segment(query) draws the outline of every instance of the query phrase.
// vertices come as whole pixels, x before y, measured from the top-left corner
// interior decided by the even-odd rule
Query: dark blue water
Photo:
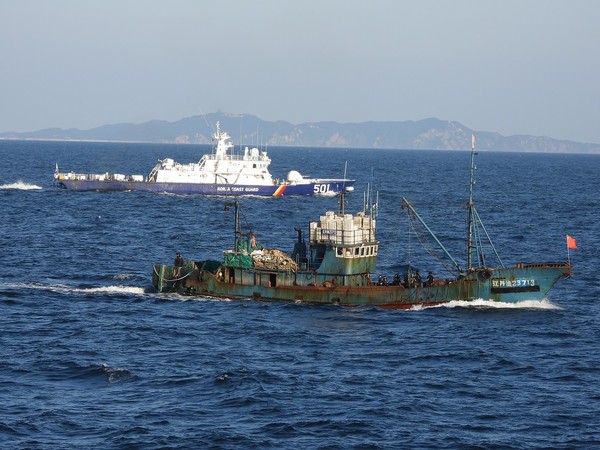
[[[404,311],[197,299],[155,294],[151,288],[152,263],[171,261],[178,250],[190,259],[217,258],[233,239],[232,212],[223,210],[223,199],[134,193],[65,192],[52,187],[52,172],[57,161],[63,170],[132,173],[147,173],[158,158],[169,156],[183,162],[197,160],[204,150],[197,147],[86,143],[0,142],[1,267],[0,274],[0,448],[161,448],[384,449],[407,448],[592,448],[600,446],[599,197],[600,156],[479,153],[475,196],[479,212],[505,263],[567,260],[565,233],[576,237],[579,248],[569,254],[576,267],[574,277],[560,282],[544,302],[505,305],[452,303],[442,307]],[[405,195],[460,262],[464,262],[465,201],[467,197],[469,153],[372,150],[271,149],[273,175],[283,178],[290,168],[312,176],[341,176],[348,160],[348,175],[358,180],[347,209],[360,210],[367,182],[372,181],[379,192],[378,238],[382,241],[379,269],[390,275],[408,261],[444,277],[442,266],[419,250],[400,207]],[[244,225],[255,230],[263,246],[291,250],[297,227],[338,206],[331,198],[253,198],[242,201]]]

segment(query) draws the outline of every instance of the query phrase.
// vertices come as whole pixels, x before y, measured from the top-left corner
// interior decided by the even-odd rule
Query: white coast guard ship
[[[353,190],[354,180],[343,178],[331,178],[323,179],[303,177],[298,171],[293,170],[288,173],[286,180],[274,180],[268,169],[271,162],[266,151],[246,147],[242,155],[235,155],[229,152],[235,147],[228,133],[221,131],[219,121],[213,137],[215,142],[214,153],[203,155],[198,163],[181,164],[170,158],[161,159],[146,177],[142,175],[105,174],[80,174],[72,172],[60,172],[57,163],[54,175],[55,182],[61,188],[72,190],[125,191],[143,191],[161,193],[216,195],[248,195],[261,196],[306,195],[334,195],[340,192],[348,192]]]

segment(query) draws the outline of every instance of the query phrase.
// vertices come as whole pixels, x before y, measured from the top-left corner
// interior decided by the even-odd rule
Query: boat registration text
[[[536,284],[534,279],[517,279],[513,280],[501,279],[492,279],[491,282],[493,288],[520,287],[535,286]]]

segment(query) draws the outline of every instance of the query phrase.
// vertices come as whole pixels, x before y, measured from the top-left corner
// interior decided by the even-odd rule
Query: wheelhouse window
[[[336,252],[337,257],[343,257],[347,258],[358,257],[362,257],[376,255],[377,251],[377,247],[372,245],[371,246],[349,247],[337,247]]]

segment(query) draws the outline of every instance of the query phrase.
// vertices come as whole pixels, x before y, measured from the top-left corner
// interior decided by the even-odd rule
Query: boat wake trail
[[[40,186],[33,184],[26,183],[22,181],[16,181],[18,182],[8,184],[0,185],[0,189],[23,190],[41,190],[44,189]]]
[[[557,310],[561,309],[560,307],[551,303],[547,299],[539,300],[526,300],[513,303],[479,299],[471,301],[452,301],[438,305],[426,307],[420,307],[417,309],[441,308],[468,308],[491,309],[534,309]]]
[[[0,292],[4,291],[19,290],[23,289],[48,291],[63,294],[67,294],[94,295],[98,294],[119,295],[143,295],[147,292],[144,288],[132,286],[113,285],[109,286],[87,287],[76,287],[59,284],[27,283],[0,283]]]
[[[84,294],[123,294],[142,295],[146,292],[144,288],[127,286],[105,286],[103,287],[79,288],[72,289],[71,292],[79,293]]]

